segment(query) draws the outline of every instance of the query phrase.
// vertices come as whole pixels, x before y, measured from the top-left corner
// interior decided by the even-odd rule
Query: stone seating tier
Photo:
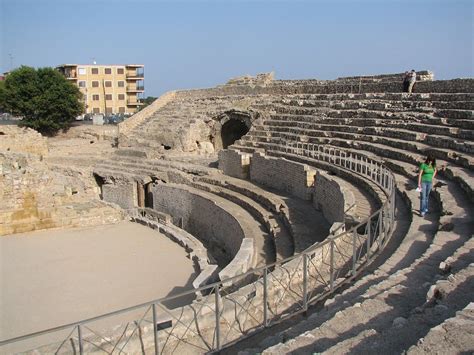
[[[368,338],[373,351],[381,352],[402,350],[413,344],[434,325],[438,324],[455,311],[465,306],[466,298],[461,296],[466,291],[468,295],[473,284],[466,282],[468,275],[472,272],[466,264],[473,258],[466,251],[471,240],[468,227],[472,222],[473,217],[469,215],[470,205],[469,201],[462,197],[462,193],[459,189],[454,192],[455,186],[448,188],[456,195],[457,204],[452,204],[452,195],[442,196],[450,193],[444,188],[440,194],[441,209],[445,209],[450,213],[442,217],[457,221],[457,231],[453,233],[433,229],[434,239],[427,249],[408,266],[402,261],[417,243],[413,234],[407,233],[410,238],[403,241],[392,257],[381,265],[378,270],[363,278],[332,301],[325,302],[329,309],[324,311],[330,313],[325,315],[320,312],[309,317],[307,321],[297,324],[294,328],[267,340],[267,344],[283,338],[292,340],[269,348],[263,352],[270,354],[290,351],[301,352],[343,349],[346,345],[359,350]],[[458,276],[450,280],[456,280],[448,288],[452,294],[443,293],[442,307],[436,307],[437,303],[426,303],[427,288],[437,280],[437,268],[441,261],[451,260],[465,258]],[[354,293],[365,289],[364,285],[369,282],[369,286],[361,296],[354,297]],[[350,318],[351,322],[345,322],[344,318]],[[368,330],[363,324],[371,324]],[[396,301],[402,296],[403,302]],[[372,348],[377,343],[377,349]],[[420,230],[419,224],[416,229]]]
[[[287,124],[277,121],[271,121],[262,126],[256,126],[251,136],[242,137],[243,140],[250,139],[255,136],[266,137],[281,133],[295,134],[302,137],[311,136],[319,136],[349,139],[370,139],[375,140],[371,137],[385,137],[392,140],[405,141],[408,143],[416,143],[415,147],[418,149],[429,150],[431,147],[452,150],[454,154],[466,154],[470,155],[474,153],[474,142],[467,142],[462,139],[433,135],[428,136],[423,133],[418,133],[407,130],[391,128],[372,127],[332,126],[308,123],[300,124],[295,123]]]
[[[292,127],[310,129],[317,129],[333,131],[342,131],[369,134],[373,134],[374,131],[384,133],[385,131],[389,135],[397,136],[396,132],[400,132],[398,136],[402,135],[407,138],[419,140],[425,140],[430,144],[436,145],[435,140],[440,139],[444,140],[443,144],[448,145],[448,141],[453,141],[457,144],[456,140],[467,140],[470,142],[464,142],[466,146],[472,146],[474,139],[474,135],[471,130],[463,129],[445,125],[438,125],[420,122],[412,122],[408,120],[396,119],[339,119],[317,118],[310,116],[278,115],[274,115],[271,119],[263,121],[263,125],[255,124],[254,128],[264,129],[265,125],[270,126]]]
[[[123,147],[135,147],[164,150],[168,148],[186,151],[212,151],[213,135],[218,129],[218,120],[221,113],[237,109],[258,112],[274,111],[284,113],[319,115],[340,118],[342,114],[347,117],[370,118],[394,115],[408,115],[416,121],[428,117],[441,121],[463,119],[467,122],[453,123],[466,127],[470,124],[469,120],[472,116],[472,94],[468,93],[437,94],[421,93],[410,95],[403,93],[322,94],[293,94],[279,91],[262,93],[257,90],[249,95],[235,94],[226,95],[218,91],[195,90],[176,93],[173,99],[150,115],[147,120],[142,121],[127,137],[121,137],[119,144]],[[174,127],[180,126],[178,132]]]
[[[469,353],[474,347],[474,303],[471,303],[463,309],[458,311],[455,316],[446,320],[439,325],[431,329],[426,336],[421,339],[417,345],[414,345],[408,349],[407,354],[412,355],[445,354],[458,354]],[[445,341],[440,341],[440,339],[449,339],[449,342]]]
[[[385,161],[389,162],[395,160],[410,163],[417,167],[420,162],[425,158],[425,153],[417,146],[401,140],[390,140],[385,138],[380,142],[388,144],[373,143],[363,140],[371,138],[360,134],[360,140],[333,138],[309,137],[305,141],[309,143],[325,145],[332,145],[336,147],[357,151],[364,151],[369,152],[378,157],[383,157]],[[437,159],[438,166],[443,167],[447,166],[446,171],[441,173],[459,182],[461,186],[465,189],[469,196],[474,197],[472,188],[474,179],[474,175],[471,169],[474,160],[468,156],[453,156],[448,149],[430,149],[430,151],[441,155],[442,159]],[[234,145],[235,149],[246,151],[253,151],[259,148],[266,148],[270,149],[275,146],[285,146],[293,140],[300,141],[300,136],[295,134],[279,134],[279,136],[274,138],[267,138],[253,137],[249,135]],[[386,145],[392,143],[395,147]],[[410,148],[414,149],[411,151],[407,150]],[[461,167],[454,165],[461,164]]]
[[[422,133],[465,139],[470,141],[474,140],[474,135],[470,129],[459,128],[453,124],[449,124],[438,119],[425,119],[407,120],[399,118],[386,119],[368,118],[346,118],[342,119],[338,118],[318,117],[307,115],[274,114],[270,116],[271,119],[264,120],[262,123],[269,125],[303,126],[308,124],[326,126],[333,126],[340,130],[364,127],[396,128],[408,131],[413,131],[422,134]],[[259,124],[255,124],[254,127],[259,127]],[[464,120],[459,122],[470,122]]]
[[[273,239],[273,244],[268,245],[265,249],[265,258],[267,263],[271,263],[275,261],[279,261],[287,258],[293,255],[294,252],[293,237],[289,232],[283,221],[279,218],[275,218],[275,215],[251,199],[245,196],[227,188],[224,188],[216,184],[210,184],[201,181],[197,182],[193,182],[192,186],[221,196],[242,206],[252,214],[262,225],[266,226],[266,230],[270,233]]]

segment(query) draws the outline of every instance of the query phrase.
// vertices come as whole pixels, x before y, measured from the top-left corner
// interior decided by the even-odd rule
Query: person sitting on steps
[[[420,199],[420,214],[423,218],[428,211],[429,195],[431,191],[433,184],[433,180],[437,174],[436,163],[436,159],[432,155],[428,155],[424,163],[420,164],[420,169],[418,177],[418,188],[421,194]]]

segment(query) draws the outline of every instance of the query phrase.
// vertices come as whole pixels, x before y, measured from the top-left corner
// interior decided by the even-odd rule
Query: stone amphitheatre
[[[0,236],[34,239],[39,230],[61,230],[133,222],[180,247],[184,260],[173,260],[176,267],[186,260],[191,262],[195,271],[191,284],[174,294],[153,296],[122,309],[114,309],[47,328],[0,338],[0,352],[59,353],[197,354],[210,352],[251,354],[318,353],[420,354],[424,353],[457,354],[474,352],[474,79],[435,80],[431,71],[419,71],[414,94],[402,93],[401,74],[349,77],[332,80],[275,80],[272,74],[240,77],[213,88],[169,92],[116,127],[79,126],[55,138],[44,138],[33,130],[0,125]],[[418,166],[429,152],[436,157],[439,175],[432,192],[429,213],[421,218],[416,183]],[[159,283],[139,274],[133,277],[143,283]],[[155,268],[161,268],[158,255]],[[131,232],[128,239],[139,237]]]

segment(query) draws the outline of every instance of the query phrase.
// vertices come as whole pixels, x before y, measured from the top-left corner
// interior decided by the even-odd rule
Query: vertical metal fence
[[[391,237],[395,216],[395,180],[393,174],[378,161],[351,152],[308,143],[295,143],[281,149],[284,154],[303,156],[329,163],[362,176],[376,184],[384,192],[386,199],[381,208],[366,220],[347,231],[334,235],[302,252],[289,258],[204,287],[78,322],[0,342],[0,352],[22,352],[26,349],[34,349],[35,353],[103,353],[114,354],[129,353],[166,354],[186,352],[201,353],[219,350],[262,328],[270,326],[307,309],[309,305],[327,296],[352,279],[379,254]],[[193,299],[185,306],[172,308],[181,299]],[[33,340],[51,336],[58,335],[54,341],[42,342]]]

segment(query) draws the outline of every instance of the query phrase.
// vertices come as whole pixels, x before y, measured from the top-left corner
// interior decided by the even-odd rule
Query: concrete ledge
[[[230,264],[225,267],[219,274],[220,280],[224,280],[231,277],[235,276],[240,275],[248,271],[253,265],[253,261],[255,252],[254,247],[254,240],[249,238],[243,238],[239,251]]]
[[[258,240],[263,238],[259,225],[251,215],[241,207],[220,197],[186,185],[169,183],[165,184],[159,183],[152,188],[153,200],[155,210],[169,214],[173,217],[173,222],[193,235],[202,242],[221,267],[229,265],[237,255],[241,247],[242,240],[246,238]],[[257,262],[255,255],[251,262]]]

